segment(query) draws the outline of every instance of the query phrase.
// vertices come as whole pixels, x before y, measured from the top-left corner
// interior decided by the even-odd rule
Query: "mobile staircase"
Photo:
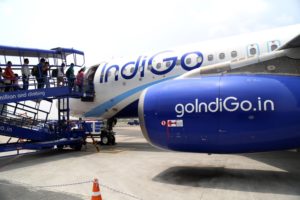
[[[54,70],[59,70],[63,62],[68,67],[72,63],[79,67],[84,64],[84,53],[75,49],[59,48],[48,50],[14,47],[0,46],[0,64],[2,71],[0,86],[0,136],[7,136],[1,138],[9,138],[6,142],[0,144],[0,152],[27,149],[31,149],[36,150],[56,148],[60,149],[68,146],[76,150],[80,150],[85,141],[86,137],[85,130],[79,129],[74,129],[71,127],[69,111],[69,98],[75,98],[80,96],[72,91],[65,79],[63,85],[58,86],[56,77],[50,77]],[[22,79],[17,77],[22,77],[21,71],[25,58],[29,58],[30,62],[29,67],[30,71],[39,63],[40,58],[44,58],[51,64],[47,73],[43,78],[46,83],[47,87],[38,88],[37,78],[32,76],[29,79],[29,85],[28,89],[22,89]],[[12,61],[12,69],[16,77],[8,84],[3,75],[8,61]],[[48,119],[52,115],[51,111],[53,104],[57,102],[57,119],[53,120]]]

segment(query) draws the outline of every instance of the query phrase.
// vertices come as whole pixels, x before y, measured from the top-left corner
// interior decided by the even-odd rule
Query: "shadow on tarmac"
[[[60,160],[67,158],[88,156],[92,154],[97,153],[96,149],[92,144],[88,144],[87,150],[84,146],[82,151],[75,151],[71,149],[57,150],[49,150],[31,153],[25,154],[0,157],[0,172],[12,170],[29,166]],[[126,151],[130,151],[153,152],[161,152],[162,150],[155,148],[148,143],[128,142],[120,143],[113,146],[100,146],[100,153],[118,153]]]
[[[79,195],[68,194],[59,192],[55,192],[44,190],[37,190],[32,188],[28,188],[24,186],[13,184],[3,180],[0,180],[0,199],[3,200],[11,200],[15,199],[30,200],[36,199],[43,200],[57,200],[61,199],[68,200],[81,200],[85,198],[83,197],[76,197]]]
[[[15,155],[10,156],[0,157],[0,172],[12,170],[29,166],[38,165],[36,164],[46,163],[63,159],[67,158],[76,157],[86,156],[95,153],[95,151],[75,151],[71,149],[65,149],[63,150],[48,150],[31,153],[27,154]]]
[[[203,168],[199,167],[173,167],[166,170],[152,179],[155,181],[170,184],[187,186],[194,187],[209,188],[218,189],[233,190],[251,192],[270,193],[283,194],[296,195],[300,195],[299,184],[300,180],[300,176],[298,173],[297,175],[287,172],[273,171],[242,169],[214,168],[216,167]]]
[[[218,167],[192,167],[188,166],[172,167],[165,170],[152,179],[154,181],[169,184],[197,187],[229,190],[264,193],[284,194],[293,195],[300,195],[299,185],[300,179],[300,164],[299,153],[293,152],[269,152],[271,153],[253,154],[246,155],[247,157],[275,166],[286,171],[280,171],[252,169],[234,169]]]
[[[161,150],[152,146],[148,143],[134,142],[122,142],[118,143],[114,146],[101,146],[100,153],[102,149],[103,151],[108,150],[113,150],[130,151],[136,151],[153,152],[166,152],[163,150]]]

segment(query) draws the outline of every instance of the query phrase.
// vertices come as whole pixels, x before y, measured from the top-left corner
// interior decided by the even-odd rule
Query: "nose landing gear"
[[[105,130],[101,131],[101,140],[100,144],[103,145],[114,145],[116,144],[115,139],[115,132],[111,131],[110,131]]]
[[[100,138],[101,138],[100,144],[105,145],[114,145],[116,144],[115,133],[114,131],[113,133],[113,128],[116,124],[117,123],[117,119],[116,118],[112,118],[107,120],[106,126],[101,132]]]

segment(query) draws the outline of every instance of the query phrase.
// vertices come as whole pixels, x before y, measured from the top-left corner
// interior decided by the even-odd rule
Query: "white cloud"
[[[80,0],[53,0],[49,1],[29,0],[25,1],[11,0],[0,3],[0,22],[7,30],[0,32],[0,44],[46,48],[50,48],[58,46],[73,47],[86,51],[88,64],[99,62],[102,57],[137,54],[155,49],[163,49],[214,38],[242,33],[293,23],[300,21],[299,9],[291,10],[290,4],[300,5],[294,0],[283,2],[276,0],[253,0],[249,1],[229,0],[225,1],[219,0],[206,1],[192,0],[159,1],[155,0],[148,1],[136,0],[106,0],[101,1],[95,0],[84,1]]]
[[[296,23],[296,20],[294,16],[289,15],[285,13],[280,13],[274,20],[279,24],[286,24],[284,23],[291,24]]]

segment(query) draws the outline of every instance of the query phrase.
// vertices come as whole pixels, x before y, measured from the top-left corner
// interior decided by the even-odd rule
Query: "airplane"
[[[169,150],[192,152],[221,153],[236,153],[275,150],[300,146],[299,135],[294,131],[299,130],[298,112],[291,112],[297,103],[292,97],[297,94],[295,87],[291,89],[290,93],[282,91],[285,86],[284,81],[297,83],[299,59],[298,53],[300,24],[290,26],[202,42],[198,44],[128,58],[119,58],[101,62],[96,65],[86,68],[84,80],[84,94],[82,99],[70,99],[71,115],[86,118],[108,119],[108,128],[101,137],[102,143],[106,144],[115,142],[112,130],[113,119],[139,117],[143,134],[148,141],[155,146]],[[292,102],[285,101],[290,107],[277,112],[279,107],[282,103],[278,101],[288,97]],[[280,124],[281,120],[287,124],[284,130]],[[292,132],[284,137],[281,133]],[[289,58],[295,62],[285,61]],[[277,65],[283,63],[283,67]],[[291,117],[286,116],[291,113]],[[272,124],[275,128],[270,128]]]

